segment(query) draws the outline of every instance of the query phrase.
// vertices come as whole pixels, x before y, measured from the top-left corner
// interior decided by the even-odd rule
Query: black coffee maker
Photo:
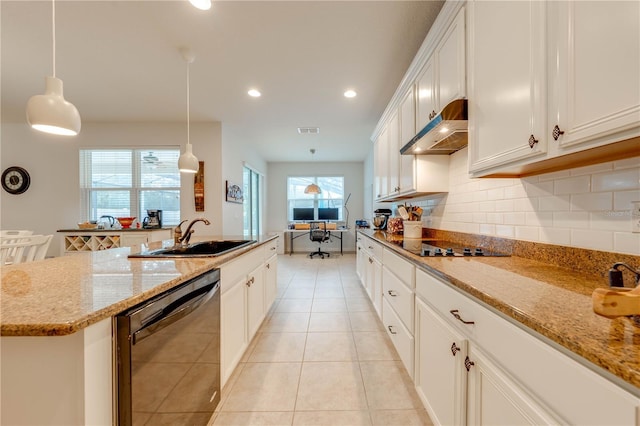
[[[375,229],[382,230],[386,230],[388,218],[391,216],[392,212],[390,209],[376,209],[374,212],[373,222]]]
[[[147,212],[148,217],[143,219],[143,228],[150,229],[158,229],[162,227],[162,210],[148,209]]]

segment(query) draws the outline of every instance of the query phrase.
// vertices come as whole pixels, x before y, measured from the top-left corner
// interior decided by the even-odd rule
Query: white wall
[[[183,151],[186,140],[186,123],[88,123],[84,122],[80,135],[70,138],[49,135],[32,130],[26,123],[3,123],[0,135],[0,158],[1,170],[14,165],[24,167],[31,175],[31,186],[24,194],[13,195],[0,191],[0,228],[5,229],[30,229],[39,234],[55,234],[48,255],[58,255],[60,242],[56,230],[64,228],[75,228],[80,219],[79,170],[79,148],[167,146],[178,147]],[[210,227],[194,226],[196,234],[205,235],[221,234],[222,228],[222,202],[224,194],[220,170],[222,145],[220,123],[191,123],[191,141],[194,153],[200,160],[205,162],[205,212],[196,213],[193,198],[193,177],[183,174],[181,197],[181,210],[183,218],[207,217],[212,223]]]
[[[243,166],[246,164],[267,178],[267,164],[257,153],[248,146],[248,142],[237,135],[233,127],[225,124],[222,130],[223,145],[222,150],[222,157],[224,161],[221,166],[222,185],[225,187],[225,181],[230,180],[242,186],[243,180]],[[229,203],[223,200],[222,211],[222,224],[225,235],[242,235],[243,231],[243,204]],[[262,197],[263,201],[268,201],[268,196],[263,190]]]
[[[640,255],[640,233],[631,233],[631,201],[640,200],[640,157],[633,158],[523,178],[491,178],[469,179],[467,171],[467,148],[451,155],[450,170],[450,191],[446,195],[428,197],[419,201],[407,201],[424,207],[423,226],[453,231],[496,236],[573,247]],[[432,215],[426,216],[430,209]]]
[[[268,202],[266,207],[267,221],[265,228],[266,232],[278,232],[283,230],[288,226],[287,213],[287,177],[292,176],[344,176],[345,192],[345,198],[351,194],[347,207],[349,211],[349,226],[353,232],[355,220],[363,217],[364,189],[364,164],[360,162],[305,162],[301,163],[271,162],[268,165],[268,180],[267,184]],[[296,251],[309,251],[318,249],[318,243],[313,243],[307,238],[301,237],[295,240],[294,246]],[[354,232],[344,234],[343,247],[345,251],[355,251]],[[339,241],[335,241],[328,245],[323,243],[323,250],[335,251],[340,249]]]

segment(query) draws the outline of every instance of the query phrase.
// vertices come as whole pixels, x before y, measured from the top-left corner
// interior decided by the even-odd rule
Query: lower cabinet
[[[358,235],[357,245],[356,271],[379,317],[382,317],[382,255],[383,247],[378,243],[367,237]]]
[[[275,298],[277,290],[277,255],[273,255],[265,261],[265,251],[270,249],[268,244],[264,247],[255,249],[221,266],[221,385],[224,385],[241,359],[249,344],[261,325]]]
[[[467,353],[467,340],[421,300],[416,298],[415,323],[415,375],[414,379],[417,392],[435,424],[448,425],[465,425],[466,416],[467,376],[464,364]]]
[[[418,393],[435,424],[448,425],[553,425],[562,424],[637,425],[640,399],[523,329],[428,273],[418,269],[416,273],[415,383]]]

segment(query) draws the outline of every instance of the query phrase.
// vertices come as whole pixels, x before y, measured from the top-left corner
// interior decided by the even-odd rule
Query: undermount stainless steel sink
[[[219,241],[206,241],[193,243],[183,247],[171,247],[142,252],[128,255],[129,258],[159,258],[164,257],[168,258],[185,257],[216,257],[256,242],[256,240],[221,240]]]

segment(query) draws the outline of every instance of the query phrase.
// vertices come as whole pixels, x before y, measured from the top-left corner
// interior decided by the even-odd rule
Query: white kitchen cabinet
[[[475,176],[482,176],[484,171],[525,159],[542,157],[547,153],[546,110],[547,103],[546,88],[546,2],[536,0],[512,2],[470,0],[467,4],[469,60],[468,74],[469,78],[469,170]]]
[[[549,4],[550,30],[550,69],[550,114],[547,132],[552,138],[552,154],[557,155],[576,150],[582,150],[639,134],[640,114],[640,3],[636,1],[562,1]],[[552,132],[556,124],[563,134],[554,136]]]
[[[467,354],[467,340],[421,300],[416,297],[415,342],[415,384],[417,392],[434,423],[442,425],[464,425],[466,416],[467,376],[464,365],[465,358]]]
[[[628,140],[640,135],[640,28],[638,22],[640,3],[627,1],[509,2],[475,1],[468,2],[469,84],[469,170],[473,176],[517,176],[567,168],[635,155],[638,147]],[[615,149],[607,149],[607,145],[622,141]]]
[[[263,247],[248,252],[225,264],[220,268],[221,278],[221,383],[224,384],[234,370],[261,324],[271,306],[266,303],[266,297],[267,291],[265,287],[266,275],[265,250],[270,250],[268,244]]]
[[[414,364],[414,338],[411,332],[405,326],[394,310],[388,302],[386,298],[383,298],[382,305],[382,316],[385,329],[410,377],[413,378]]]
[[[273,304],[277,296],[277,255],[273,255],[272,257],[268,259],[265,263],[265,268],[264,301],[264,310],[265,314],[267,313]]]
[[[260,326],[265,316],[265,285],[264,272],[265,266],[261,265],[248,274],[245,284],[247,293],[247,333],[249,342],[252,339]]]
[[[414,155],[399,155],[400,149],[414,137],[416,133],[416,112],[415,87],[411,86],[401,101],[399,111],[399,131],[400,129],[399,144],[397,149],[400,160],[399,181],[400,193],[408,193],[415,189],[416,160]]]
[[[624,425],[636,424],[640,399],[535,336],[532,331],[527,331],[426,272],[419,269],[416,273],[416,296],[418,308],[426,306],[448,326],[452,338],[461,337],[468,341],[463,371],[467,375],[467,391],[466,418],[468,424],[591,424]],[[443,419],[441,424],[449,424],[450,407],[441,403],[440,386],[429,389],[433,383],[418,378],[415,383],[420,386],[419,394],[426,399],[425,406],[434,411],[432,419]],[[438,358],[431,356],[432,344],[441,339],[424,333],[420,332],[417,336],[416,371]],[[420,314],[416,327],[424,326],[424,317]],[[448,368],[446,363],[427,368]],[[457,398],[453,392],[448,398]],[[435,391],[435,396],[428,396]]]
[[[382,265],[381,261],[382,257],[382,246],[370,239],[365,240],[367,257],[365,261],[365,287],[372,303],[379,317],[382,317]]]
[[[387,129],[387,134],[389,149],[387,160],[388,166],[387,170],[388,176],[388,195],[392,196],[399,193],[401,188],[399,184],[400,172],[400,155],[399,151],[400,147],[400,140],[399,115],[397,110],[391,117]]]
[[[387,128],[385,127],[376,140],[374,147],[374,199],[378,200],[384,198],[389,194],[388,179],[388,159],[389,155],[388,136]]]
[[[417,91],[417,130],[422,129],[427,124],[451,101],[466,97],[466,87],[465,10],[462,8],[442,37],[432,55],[425,64],[416,81]]]

